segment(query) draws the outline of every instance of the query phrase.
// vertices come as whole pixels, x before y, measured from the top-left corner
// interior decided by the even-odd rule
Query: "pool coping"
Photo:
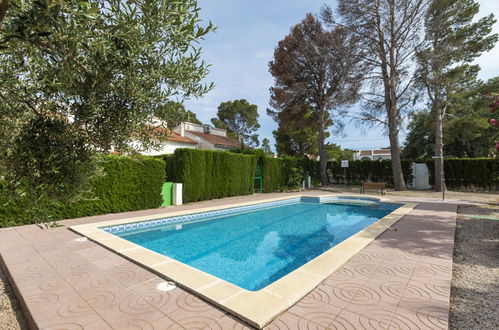
[[[105,231],[100,228],[167,217],[172,217],[190,214],[285,200],[292,198],[287,197],[271,198],[255,202],[249,202],[159,214],[87,224],[71,226],[71,230],[84,236],[110,250],[146,268],[162,277],[172,280],[180,286],[210,302],[254,327],[263,328],[275,318],[306,295],[391,226],[416,207],[417,203],[406,203],[389,214],[290,273],[260,290],[256,291],[249,291],[202,271],[173,259],[140,246]],[[293,197],[299,197],[324,198],[338,196],[346,196],[341,194],[308,195],[304,193]],[[384,198],[377,198],[382,202],[391,202]],[[363,195],[351,194],[352,197],[366,197]]]

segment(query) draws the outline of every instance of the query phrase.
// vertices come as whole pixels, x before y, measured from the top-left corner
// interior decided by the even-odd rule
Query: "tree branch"
[[[0,0],[0,28],[1,30],[2,23],[4,19],[7,12],[11,5],[9,0]]]

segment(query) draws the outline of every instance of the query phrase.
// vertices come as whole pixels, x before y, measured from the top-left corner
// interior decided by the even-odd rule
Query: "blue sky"
[[[216,87],[202,98],[185,101],[186,108],[195,112],[202,122],[209,123],[211,118],[216,116],[217,108],[221,102],[243,98],[258,106],[260,127],[259,133],[261,141],[265,136],[270,139],[272,147],[275,142],[271,132],[278,127],[266,114],[269,100],[269,89],[273,84],[273,79],[268,70],[268,62],[272,59],[274,49],[279,41],[288,34],[291,27],[301,21],[307,12],[318,13],[324,3],[334,4],[330,1],[320,0],[235,0],[198,0],[201,11],[201,18],[206,21],[211,20],[217,27],[217,31],[208,35],[202,43],[203,59],[212,66],[206,80],[214,82]],[[366,149],[390,146],[388,140],[382,129],[371,128],[347,122],[343,136],[332,136],[329,140],[345,148]],[[499,45],[490,52],[482,55],[477,62],[482,66],[481,79],[487,79],[499,75]],[[499,16],[499,1],[489,0],[479,0],[482,16],[492,12]],[[494,31],[499,33],[499,23],[495,23]],[[401,143],[405,137],[405,133],[401,132]]]

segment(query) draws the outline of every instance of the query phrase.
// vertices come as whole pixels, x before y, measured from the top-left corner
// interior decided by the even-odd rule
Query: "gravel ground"
[[[6,276],[1,267],[0,268],[0,329],[5,330],[9,330],[28,329],[26,322],[20,309],[19,304],[11,287]]]
[[[471,214],[499,218],[499,205],[486,205],[476,206],[471,205],[459,207],[455,241],[453,275],[451,293],[450,319],[449,321],[450,329],[499,329],[499,314],[497,310],[499,299],[499,220],[476,219],[464,217],[463,214]]]

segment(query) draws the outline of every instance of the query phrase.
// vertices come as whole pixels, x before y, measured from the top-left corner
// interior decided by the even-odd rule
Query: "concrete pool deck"
[[[157,290],[156,286],[165,280],[143,268],[91,241],[79,240],[80,236],[64,227],[46,230],[31,225],[0,230],[0,260],[9,275],[29,322],[33,328],[106,329],[122,329],[134,327],[145,329],[219,329],[246,328],[245,324],[220,309],[180,288],[167,292]],[[388,199],[395,202],[420,202],[418,206],[346,263],[297,303],[268,324],[269,329],[324,328],[395,328],[447,328],[456,212],[457,204],[401,197]],[[65,226],[107,221],[122,218],[152,215],[211,206],[234,204],[251,201],[255,202],[284,195],[291,197],[296,194],[266,194],[207,201],[182,206],[60,221]],[[307,191],[307,195],[324,195],[324,191]]]

